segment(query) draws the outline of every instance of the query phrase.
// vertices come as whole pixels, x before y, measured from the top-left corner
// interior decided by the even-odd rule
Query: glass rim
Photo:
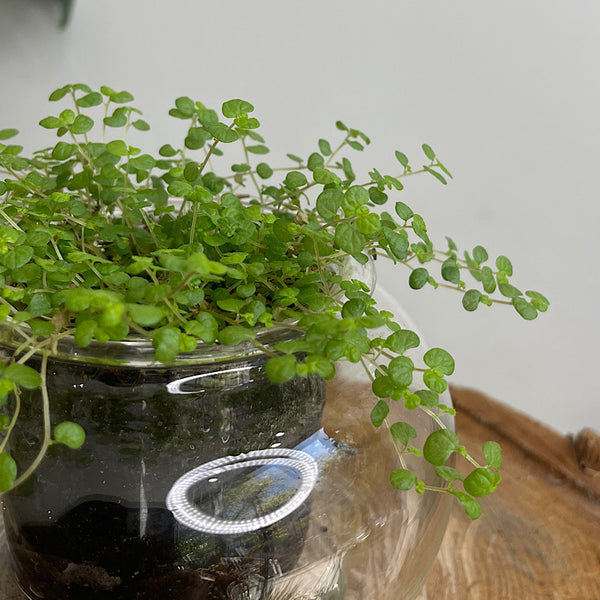
[[[72,335],[66,335],[58,340],[49,353],[49,358],[73,362],[112,365],[119,365],[125,367],[150,367],[163,368],[175,366],[206,364],[244,358],[264,354],[263,350],[255,345],[252,340],[247,340],[235,345],[209,344],[199,341],[195,350],[188,352],[180,352],[170,363],[163,363],[157,360],[151,339],[140,336],[130,336],[123,340],[109,340],[105,342],[92,341],[87,347],[82,348],[77,345]],[[290,327],[276,326],[271,328],[261,327],[253,330],[260,345],[269,348],[280,342],[298,338],[302,333]],[[22,346],[25,353],[28,349],[27,339],[18,329],[15,322],[6,321],[0,324],[0,346],[15,350]],[[33,355],[40,356],[41,349]],[[19,323],[18,325],[27,327],[26,323]]]

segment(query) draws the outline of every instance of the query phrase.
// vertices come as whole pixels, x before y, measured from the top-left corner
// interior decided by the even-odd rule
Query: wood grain
[[[504,453],[503,480],[497,492],[491,497],[483,499],[484,516],[473,523],[455,506],[445,537],[434,567],[418,600],[600,600],[600,474],[587,463],[582,468],[572,440],[479,393],[456,387],[451,393],[458,411],[457,428],[463,442],[470,448],[481,447],[484,441],[492,439],[502,443]],[[3,542],[3,525],[0,519],[0,600],[23,600],[12,579]]]

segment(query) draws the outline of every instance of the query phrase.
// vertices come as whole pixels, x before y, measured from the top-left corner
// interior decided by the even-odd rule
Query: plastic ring
[[[254,531],[268,526],[284,518],[298,508],[312,492],[318,478],[318,465],[314,458],[305,452],[293,449],[278,448],[253,451],[235,456],[228,456],[208,462],[186,473],[175,482],[168,494],[166,500],[167,507],[181,524],[198,531],[220,535],[238,534]],[[237,469],[262,466],[278,466],[291,468],[300,475],[301,483],[293,496],[281,506],[266,515],[250,519],[236,520],[221,519],[202,512],[189,499],[189,490],[195,485],[205,480]]]

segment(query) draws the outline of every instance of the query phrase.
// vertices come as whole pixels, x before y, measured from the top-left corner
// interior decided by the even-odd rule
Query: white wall
[[[69,28],[57,30],[58,13],[44,0],[0,0],[0,126],[21,128],[26,145],[39,144],[40,130],[32,125],[55,108],[45,101],[49,92],[65,82],[82,81],[130,90],[154,126],[148,140],[180,139],[168,129],[172,120],[165,116],[175,96],[187,94],[215,106],[234,96],[254,102],[272,148],[306,154],[319,136],[332,137],[336,118],[366,131],[375,142],[355,164],[392,170],[394,148],[418,158],[422,141],[432,145],[456,176],[450,186],[443,187],[430,178],[411,179],[399,198],[426,216],[432,237],[441,247],[448,234],[467,249],[484,242],[491,254],[507,254],[516,266],[515,285],[544,292],[552,302],[551,310],[535,322],[522,322],[511,308],[465,313],[456,293],[409,291],[403,276],[381,267],[381,279],[415,317],[430,344],[448,348],[457,358],[456,382],[478,388],[568,433],[586,426],[600,427],[600,405],[595,381],[600,358],[596,341],[600,333],[595,303],[600,290],[595,235],[600,219],[598,196],[600,83],[598,72],[600,3],[590,0],[419,1],[407,0],[308,0],[293,3],[280,0],[222,1],[77,0]]]

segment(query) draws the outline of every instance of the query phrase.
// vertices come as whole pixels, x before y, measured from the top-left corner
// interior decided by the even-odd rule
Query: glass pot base
[[[438,551],[450,508],[442,495],[397,492],[389,483],[389,473],[400,465],[386,428],[373,428],[369,416],[375,401],[368,380],[357,365],[347,365],[328,386],[319,378],[299,379],[276,385],[265,379],[263,354],[229,356],[201,364],[164,367],[121,364],[109,365],[59,359],[49,361],[48,379],[53,421],[72,420],[82,424],[87,433],[86,444],[77,452],[55,444],[33,478],[4,496],[4,515],[12,565],[22,588],[31,600],[376,600],[389,598],[409,600],[417,594]],[[22,401],[22,416],[12,453],[21,466],[29,463],[39,448],[41,426],[40,399],[33,390]],[[389,421],[410,421],[417,431],[416,447],[421,446],[435,425],[423,412],[406,410],[401,403],[392,403]],[[408,458],[409,464],[426,483],[439,484],[432,467]]]

